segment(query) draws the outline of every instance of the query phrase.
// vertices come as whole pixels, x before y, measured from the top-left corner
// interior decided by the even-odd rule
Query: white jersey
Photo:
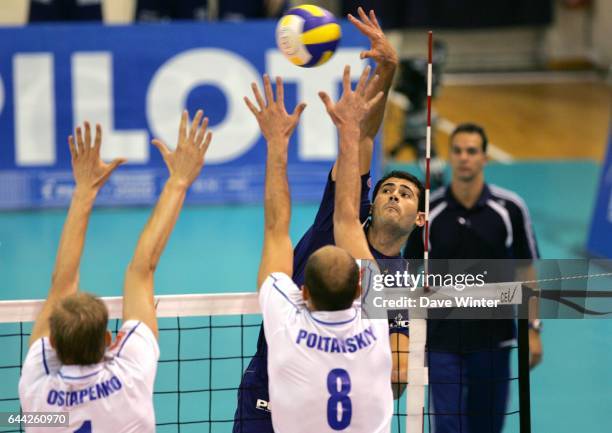
[[[302,299],[302,294],[290,277],[282,273],[272,273],[263,284],[259,296],[265,334],[268,345],[268,366],[270,405],[273,426],[276,433],[325,433],[330,432],[389,433],[393,410],[393,399],[391,385],[391,357],[388,322],[384,320],[372,320],[362,317],[358,301],[350,309],[338,311],[309,311]]]
[[[114,343],[107,351],[101,363],[86,366],[62,365],[47,338],[40,338],[31,345],[23,366],[19,386],[20,403],[24,412],[69,412],[69,427],[27,428],[26,432],[62,433],[67,432],[90,433],[95,432],[130,433],[155,433],[155,420],[152,397],[159,352],[158,342],[150,329],[142,322],[132,320],[124,323]]]

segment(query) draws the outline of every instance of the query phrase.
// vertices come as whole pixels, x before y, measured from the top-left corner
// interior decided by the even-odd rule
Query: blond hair
[[[79,292],[63,299],[53,310],[50,317],[50,332],[54,347],[60,360],[64,364],[88,365],[100,362],[104,355],[106,347],[105,337],[108,319],[108,311],[105,304],[98,298],[88,293]]]

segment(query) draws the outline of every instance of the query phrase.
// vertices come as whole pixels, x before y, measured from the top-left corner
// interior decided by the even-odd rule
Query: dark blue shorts
[[[233,433],[273,433],[271,414],[269,406],[269,400],[267,370],[267,359],[256,356],[252,358],[250,363],[243,375],[238,393],[238,403],[234,418]]]
[[[428,352],[429,376],[432,408],[431,410],[435,433],[501,433],[504,423],[510,380],[510,348],[462,354],[449,352]]]

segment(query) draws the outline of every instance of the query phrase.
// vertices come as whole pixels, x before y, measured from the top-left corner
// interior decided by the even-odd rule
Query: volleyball
[[[312,67],[319,66],[325,63],[333,56],[341,37],[341,29],[335,16],[324,8],[312,5],[302,5],[291,9],[279,20],[276,30],[276,38],[277,46],[289,61],[300,67]]]

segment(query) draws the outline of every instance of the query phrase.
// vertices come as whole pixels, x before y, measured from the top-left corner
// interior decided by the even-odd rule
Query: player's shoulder
[[[47,376],[56,372],[62,366],[55,350],[51,344],[48,337],[42,337],[31,343],[22,366],[22,376]]]
[[[266,287],[271,288],[283,288],[296,286],[296,285],[290,276],[282,272],[271,272],[262,284],[262,288]]]
[[[443,186],[438,188],[431,192],[430,197],[430,208],[431,208],[446,201],[446,197],[447,187]]]
[[[151,329],[144,322],[136,320],[126,320],[121,326],[114,341],[107,350],[108,359],[118,359],[140,357],[147,357],[151,355],[155,358],[159,358],[159,347],[157,339]]]
[[[520,195],[513,191],[494,184],[488,184],[489,190],[493,199],[502,205],[512,213],[518,213],[524,216],[529,215],[527,206],[524,200]]]
[[[273,272],[265,279],[260,288],[259,293],[260,304],[279,295],[290,303],[296,308],[300,302],[298,302],[301,297],[300,289],[295,283],[289,275],[281,272]]]
[[[430,222],[437,218],[447,207],[448,203],[447,187],[440,187],[432,192],[429,197],[430,207],[429,205],[430,213]]]

